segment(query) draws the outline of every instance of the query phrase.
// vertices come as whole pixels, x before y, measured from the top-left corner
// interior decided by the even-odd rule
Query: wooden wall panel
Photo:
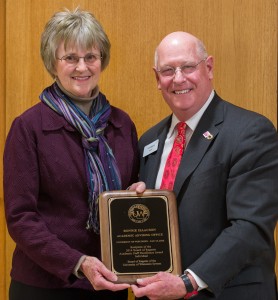
[[[0,158],[1,156],[0,165],[0,183],[1,181],[0,188],[0,264],[1,272],[2,276],[0,276],[0,299],[5,299],[5,292],[6,280],[9,280],[7,276],[5,276],[6,270],[6,254],[5,250],[6,250],[5,246],[6,228],[5,223],[3,201],[3,184],[2,186],[3,170],[2,155],[3,151],[5,136],[5,46],[4,48],[5,42],[5,0],[0,0],[0,45],[2,45],[0,48],[0,65],[2,66],[0,74]]]
[[[3,149],[3,138],[1,134],[7,133],[13,118],[38,101],[38,96],[44,87],[52,82],[41,61],[39,51],[40,35],[46,22],[54,12],[65,7],[72,9],[78,6],[92,11],[104,27],[112,43],[111,56],[111,63],[103,73],[100,86],[112,104],[120,107],[130,114],[137,126],[139,135],[152,125],[168,114],[169,110],[156,87],[155,79],[152,71],[154,50],[162,37],[171,32],[181,30],[190,32],[201,38],[207,46],[207,51],[215,57],[215,77],[214,82],[216,90],[222,97],[236,104],[264,114],[277,125],[277,0],[170,0],[93,0],[81,0],[77,1],[67,0],[12,0],[6,1],[0,0],[1,18],[0,28],[1,32],[5,29],[6,38],[1,34],[7,53],[6,68],[1,77],[0,85],[1,153]],[[8,285],[11,254],[13,244],[8,236],[5,241],[5,227],[2,217],[0,223],[1,245],[4,240],[7,255],[5,260],[0,255],[0,265],[4,267]],[[0,59],[3,63],[5,49],[0,49]],[[3,205],[1,200],[0,212],[3,217]],[[0,281],[1,290],[5,281]],[[2,190],[0,190],[0,199],[2,200]]]
[[[177,0],[169,1],[156,0],[150,1],[123,0],[67,1],[48,0],[32,1],[25,0],[18,3],[14,0],[10,0],[7,6],[7,26],[9,55],[7,59],[7,83],[8,99],[20,98],[15,108],[10,100],[11,109],[7,116],[7,126],[12,119],[26,108],[38,101],[38,95],[45,86],[52,81],[42,65],[39,54],[39,41],[41,32],[46,21],[55,11],[65,7],[72,9],[79,5],[83,8],[91,10],[101,22],[109,35],[112,45],[110,66],[103,73],[101,83],[102,90],[108,97],[112,103],[121,107],[130,113],[138,128],[139,135],[169,112],[156,88],[156,84],[152,70],[154,50],[161,38],[171,31],[182,30],[192,32],[204,40],[210,54],[215,55],[215,87],[218,92],[229,101],[262,113],[276,123],[276,100],[275,95],[277,72],[275,65],[277,46],[277,17],[276,8],[277,0],[245,0],[191,0],[181,1]],[[17,88],[12,88],[16,82]]]

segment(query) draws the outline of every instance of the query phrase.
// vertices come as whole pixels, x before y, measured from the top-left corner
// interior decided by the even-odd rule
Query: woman
[[[47,23],[41,39],[41,55],[46,68],[55,81],[51,86],[46,88],[40,95],[41,102],[32,107],[14,120],[7,138],[4,155],[4,190],[7,225],[11,236],[16,243],[11,273],[10,300],[49,299],[127,299],[127,285],[111,283],[117,280],[117,276],[106,268],[100,261],[100,243],[97,200],[100,193],[106,190],[126,189],[131,183],[136,181],[138,169],[137,136],[135,126],[126,113],[110,105],[105,96],[99,91],[98,84],[101,72],[109,63],[110,43],[102,27],[91,13],[77,9],[73,12],[67,11],[56,13]]]

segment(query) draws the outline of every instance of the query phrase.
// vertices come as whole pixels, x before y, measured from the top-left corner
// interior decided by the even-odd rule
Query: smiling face
[[[157,60],[156,67],[154,69],[158,85],[158,89],[160,89],[165,100],[173,112],[179,119],[181,121],[185,121],[192,117],[204,104],[208,98],[212,90],[213,68],[213,58],[210,56],[206,58],[203,53],[198,47],[198,40],[193,36],[184,32],[176,32],[165,37],[157,48]],[[167,70],[167,68],[176,68],[174,76],[164,76],[162,70]],[[198,64],[195,69],[194,67],[188,74],[184,74],[181,69],[185,70],[191,69],[187,66],[194,66]]]
[[[101,64],[100,53],[99,49],[93,47],[92,49],[88,50],[84,50],[77,48],[79,47],[71,46],[67,47],[67,49],[64,48],[64,43],[61,43],[57,49],[56,53],[56,57],[61,58],[69,54],[74,55],[72,54],[82,57],[86,56],[89,53],[93,53],[98,57],[93,64],[87,65],[83,58],[79,59],[78,64],[68,64],[65,60],[61,60],[57,59],[55,69],[55,75],[59,80],[63,88],[75,96],[82,98],[87,98],[91,96],[92,92],[97,85],[98,84],[101,72]]]

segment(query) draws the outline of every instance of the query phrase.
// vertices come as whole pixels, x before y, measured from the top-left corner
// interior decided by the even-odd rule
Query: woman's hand
[[[121,284],[115,283],[117,280],[117,276],[112,271],[108,270],[105,266],[100,260],[95,257],[87,256],[80,266],[80,269],[90,282],[95,290],[97,290],[95,291],[107,289],[105,290],[117,291],[125,289],[130,287],[130,285],[128,284]]]
[[[140,181],[140,182],[133,183],[129,188],[130,191],[136,191],[138,193],[143,193],[146,189],[146,184],[144,182]]]

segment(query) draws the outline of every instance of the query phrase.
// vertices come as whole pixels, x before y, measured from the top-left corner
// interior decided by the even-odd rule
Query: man
[[[160,188],[164,180],[164,168],[176,135],[176,125],[180,122],[186,122],[185,149],[174,182],[173,190],[177,199],[179,219],[182,267],[186,274],[181,277],[162,272],[150,277],[137,280],[137,285],[131,285],[136,298],[146,296],[150,299],[173,299],[184,298],[230,300],[272,300],[277,299],[274,265],[275,260],[274,231],[278,216],[278,139],[276,130],[269,120],[258,114],[235,106],[221,99],[213,89],[213,56],[208,56],[202,42],[190,34],[183,32],[174,32],[165,37],[156,49],[154,70],[158,86],[163,96],[173,113],[145,133],[141,138],[139,143],[141,156],[140,179],[146,184],[146,188]],[[171,185],[163,184],[161,188],[171,188]]]

